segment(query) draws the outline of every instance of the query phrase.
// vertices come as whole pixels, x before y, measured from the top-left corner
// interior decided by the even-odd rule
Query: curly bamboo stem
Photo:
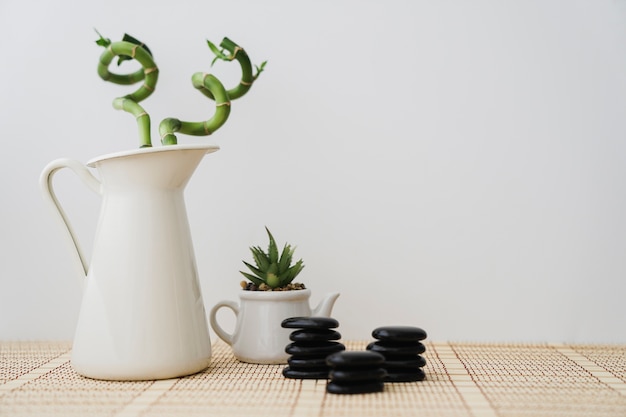
[[[239,47],[236,43],[225,37],[220,44],[221,47],[227,50],[231,53],[231,60],[235,59],[240,63],[242,74],[240,82],[237,86],[227,91],[231,100],[237,99],[247,93],[254,81],[254,79],[251,62],[247,54],[243,48]]]
[[[151,95],[156,86],[158,78],[158,69],[151,55],[142,45],[124,41],[111,43],[101,55],[98,66],[98,74],[103,80],[123,85],[131,85],[144,80],[143,85],[136,91],[123,97],[116,98],[113,103],[114,108],[125,111],[134,115],[137,121],[141,147],[151,147],[150,122],[150,117],[138,103]],[[142,65],[142,69],[129,74],[117,74],[110,71],[109,66],[116,56],[128,56],[136,60]]]
[[[245,50],[227,37],[224,37],[219,46],[228,51],[231,55],[216,54],[217,59],[229,61],[237,60],[240,65],[242,73],[240,83],[232,89],[227,90],[229,96],[231,100],[238,99],[247,93],[258,75],[254,76],[251,62]],[[214,98],[209,91],[203,93],[212,100]],[[209,42],[211,49],[215,47]]]
[[[113,102],[113,107],[118,110],[123,110],[135,116],[138,125],[140,144],[141,147],[152,147],[151,143],[150,126],[151,126],[150,117],[142,107],[132,99],[125,97],[115,98]]]
[[[228,93],[221,82],[214,76],[210,74],[197,72],[192,77],[192,82],[193,86],[207,96],[209,92],[215,98],[216,108],[213,117],[208,120],[200,122],[188,122],[173,118],[164,119],[159,126],[159,132],[161,136],[161,141],[163,145],[172,145],[177,143],[177,139],[174,133],[179,132],[185,134],[197,136],[205,136],[211,134],[222,126],[228,118],[230,113],[230,102]]]

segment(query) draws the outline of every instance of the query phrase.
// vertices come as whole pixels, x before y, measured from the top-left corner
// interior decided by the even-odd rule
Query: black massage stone
[[[293,342],[286,346],[285,352],[295,357],[301,358],[308,357],[324,357],[333,353],[345,350],[345,346],[339,342],[329,341],[328,342],[324,342],[306,343],[308,344]]]
[[[376,342],[372,342],[367,346],[367,350],[368,350],[380,353],[387,358],[394,357],[399,357],[414,356],[424,352],[425,348],[422,351],[423,344],[419,342],[419,345],[415,344],[403,344],[395,345],[389,342],[382,343],[378,341]]]
[[[384,390],[384,381],[368,381],[356,383],[348,384],[331,381],[327,383],[326,388],[327,392],[335,394],[359,394],[381,392]]]
[[[425,366],[426,362],[425,358],[419,355],[409,357],[405,357],[391,358],[386,360],[383,366],[388,370],[399,369],[410,369],[421,368]]]
[[[288,365],[293,369],[303,370],[308,369],[324,369],[328,370],[325,357],[319,358],[305,358],[290,357],[288,360]]]
[[[337,382],[369,381],[378,381],[382,380],[387,376],[387,372],[385,369],[378,367],[379,368],[349,370],[339,369],[333,369],[329,372],[328,376],[332,381]]]
[[[392,370],[388,370],[385,382],[410,382],[421,381],[425,379],[425,372],[420,368],[416,368],[418,369],[401,371]]]
[[[341,334],[337,331],[328,329],[320,330],[310,330],[304,329],[293,331],[290,335],[290,340],[296,342],[308,342],[329,341],[338,340],[341,338]]]
[[[331,355],[326,358],[326,361],[329,366],[336,368],[345,369],[373,367],[378,367],[383,364],[385,360],[384,356],[375,352],[365,351],[349,351],[347,352],[343,352]]]
[[[329,372],[327,368],[319,370],[307,369],[309,370],[302,370],[292,369],[289,365],[282,370],[282,372],[284,377],[288,378],[297,379],[327,379]]]
[[[421,328],[409,326],[386,326],[382,327],[379,327],[373,330],[372,335],[375,339],[383,341],[390,340],[395,342],[406,341],[418,341],[426,339],[427,333]]]
[[[336,328],[340,325],[337,320],[332,318],[326,317],[291,317],[293,318],[288,318],[282,321],[281,325],[283,328],[298,329],[311,329],[324,330]]]

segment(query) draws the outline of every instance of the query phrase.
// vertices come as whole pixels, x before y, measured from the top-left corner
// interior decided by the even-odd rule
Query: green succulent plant
[[[265,227],[269,238],[269,245],[266,253],[261,247],[257,246],[250,247],[253,257],[255,265],[244,261],[243,262],[252,273],[240,271],[240,273],[257,286],[264,284],[272,289],[284,287],[291,283],[304,267],[302,259],[298,260],[295,264],[292,264],[292,260],[295,249],[286,243],[280,254],[275,240],[269,229]]]

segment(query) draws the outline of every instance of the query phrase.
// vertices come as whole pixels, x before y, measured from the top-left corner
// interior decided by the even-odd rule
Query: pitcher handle
[[[217,317],[216,319],[217,312],[220,308],[225,307],[231,309],[237,317],[239,313],[239,307],[235,302],[231,301],[220,301],[211,309],[209,318],[211,326],[219,338],[220,338],[229,345],[232,345],[233,341],[233,335],[226,332],[217,322]]]
[[[50,162],[43,170],[40,177],[40,185],[44,199],[49,202],[58,214],[60,219],[65,226],[77,255],[80,262],[79,268],[83,271],[86,277],[89,267],[76,235],[66,214],[59,202],[54,191],[52,183],[52,178],[57,171],[63,168],[69,168],[93,191],[100,195],[102,194],[102,184],[84,165],[77,161],[69,159],[63,158]]]

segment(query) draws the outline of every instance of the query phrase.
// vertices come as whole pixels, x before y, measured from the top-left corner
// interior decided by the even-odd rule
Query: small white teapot
[[[316,316],[329,317],[339,293],[332,293],[325,296],[314,310],[309,307],[310,289],[286,291],[252,291],[242,290],[239,295],[240,305],[232,301],[220,301],[210,311],[210,323],[217,336],[231,346],[235,357],[242,362],[261,364],[286,364],[289,356],[285,351],[285,347],[290,343],[289,336],[292,330],[280,327],[285,318]],[[218,310],[223,307],[227,307],[234,312],[237,318],[234,332],[230,335],[218,324],[216,317]]]

